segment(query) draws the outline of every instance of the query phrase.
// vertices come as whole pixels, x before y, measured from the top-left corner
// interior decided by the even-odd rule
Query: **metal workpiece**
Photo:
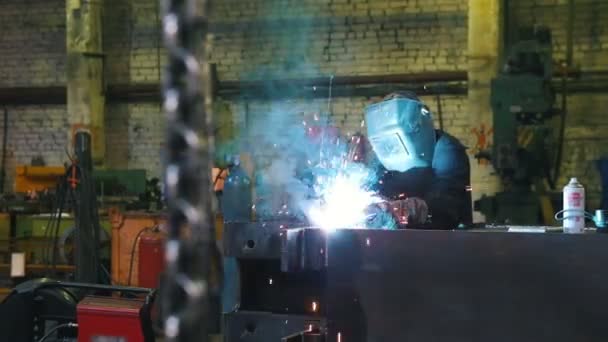
[[[257,287],[257,291],[243,292],[243,300],[249,303],[246,310],[276,312],[282,301],[292,300],[292,306],[307,301],[304,294],[277,296],[299,282],[291,280],[306,272],[317,277],[309,282],[318,286],[320,317],[327,320],[326,341],[384,341],[608,341],[608,328],[605,323],[608,310],[608,273],[604,270],[608,262],[608,236],[600,234],[580,234],[449,231],[341,229],[332,231],[304,228],[294,229],[282,238],[281,257],[287,259],[288,273],[278,268],[286,260],[265,260],[274,263],[274,274],[281,274],[281,282],[274,281],[275,290],[261,291],[263,279],[247,278],[242,281],[243,288]],[[322,271],[316,271],[319,263],[309,262],[321,246],[325,246]],[[243,269],[257,268],[249,272],[266,278],[271,270],[243,263]],[[264,303],[274,301],[272,308],[264,309]],[[244,339],[229,339],[226,341],[240,341]],[[279,229],[276,234],[286,233]],[[247,300],[254,295],[255,301]]]
[[[340,332],[344,341],[407,341],[411,340],[460,341],[605,341],[608,337],[605,315],[608,302],[608,273],[604,271],[608,261],[607,238],[597,235],[572,236],[559,234],[547,234],[421,231],[389,231],[341,230],[328,235],[328,254],[326,300],[326,317],[333,322],[328,332],[329,341]],[[344,302],[349,299],[359,303],[349,310],[344,310]]]
[[[306,271],[285,273],[280,270],[280,260],[249,260],[239,260],[241,286],[240,291],[239,310],[252,311],[262,311],[283,314],[308,315],[322,315],[325,311],[324,299],[326,283],[326,274],[318,271]]]
[[[320,229],[307,229],[301,228],[299,229],[287,229],[280,232],[281,242],[281,270],[284,272],[293,272],[311,270],[319,271],[323,269],[327,266],[327,245],[326,232]]]
[[[281,234],[283,230],[301,226],[301,222],[275,221],[268,221],[266,222],[227,222],[224,224],[223,245],[224,255],[228,257],[234,257],[242,259],[279,259],[281,256]]]

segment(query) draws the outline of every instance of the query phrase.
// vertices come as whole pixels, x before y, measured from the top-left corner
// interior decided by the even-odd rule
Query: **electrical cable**
[[[562,88],[561,101],[562,99],[561,108],[561,113],[559,131],[559,138],[557,150],[557,155],[555,161],[553,178],[551,183],[555,186],[559,180],[561,169],[565,136],[565,129],[567,121],[568,103],[568,71],[573,63],[573,54],[572,50],[573,38],[573,24],[575,11],[574,0],[568,0],[569,13],[566,23],[566,31],[567,35],[566,40],[566,60],[562,67],[562,76],[561,80]]]
[[[442,131],[444,131],[444,124],[442,108],[441,97],[440,92],[437,92],[436,97],[437,106],[437,110],[439,125],[439,129]]]
[[[43,251],[44,261],[46,265],[45,272],[48,277],[50,270],[49,266],[53,265],[53,275],[55,274],[54,259],[48,254],[55,254],[55,250],[50,251],[50,247],[56,249],[57,245],[56,243],[58,234],[58,230],[55,213],[60,212],[59,216],[61,216],[63,211],[64,197],[64,189],[65,181],[64,176],[60,177],[56,184],[54,199],[51,208],[51,213],[47,222],[46,228],[44,232],[44,239],[46,242]]]
[[[137,243],[143,233],[147,231],[154,231],[155,228],[158,228],[158,226],[154,226],[156,227],[146,227],[140,230],[137,234],[133,242],[130,254],[129,273],[128,271],[127,285],[129,286],[131,285],[132,275],[133,266],[134,262],[134,258],[135,250],[137,246]]]
[[[96,260],[99,265],[102,266],[101,258],[100,253],[100,228],[99,220],[96,194],[94,186],[94,180],[92,174],[93,173],[89,174],[89,170],[83,170],[83,180],[84,184],[88,187],[89,200],[91,205],[90,208],[90,215],[92,223],[94,243],[93,254],[94,260]],[[96,276],[100,277],[103,273],[100,273]]]
[[[559,132],[559,138],[557,150],[557,155],[555,161],[554,169],[553,178],[551,183],[555,185],[558,182],[560,174],[563,155],[564,142],[565,138],[565,130],[567,119],[567,104],[568,90],[567,71],[567,67],[565,67],[562,76],[562,91],[561,100],[562,98]]]
[[[54,327],[48,332],[40,339],[39,338],[38,342],[43,342],[47,339],[55,332],[60,329],[69,327],[70,328],[77,328],[79,324],[71,322],[69,323],[61,324]]]
[[[56,274],[56,269],[58,253],[58,247],[59,233],[61,226],[61,222],[63,215],[65,203],[65,194],[67,186],[67,181],[69,170],[67,170],[65,175],[60,179],[60,183],[58,187],[57,194],[58,206],[56,223],[55,224],[55,228],[53,231],[53,251],[51,263],[53,267],[53,276],[57,275]],[[55,211],[52,212],[55,213]]]
[[[79,194],[87,189],[80,188],[87,185],[89,182],[88,178],[84,169],[80,165],[76,165],[76,174],[80,177],[79,187],[76,189],[72,189],[69,193],[72,199],[74,216],[78,223],[78,218],[82,215],[90,215],[91,218],[95,218],[93,211],[86,213],[82,211],[82,205]],[[94,243],[94,236],[90,239],[79,239],[77,235],[81,233],[80,228],[77,223],[76,228],[77,230],[74,241],[75,248],[78,248],[86,251],[94,261],[97,266],[101,261],[97,258],[98,254],[98,245]],[[96,207],[96,198],[95,200],[95,204],[92,203],[91,208]],[[99,277],[99,272],[95,277]],[[81,245],[75,246],[80,243]],[[88,199],[90,202],[91,198]]]
[[[222,176],[223,172],[228,170],[233,166],[231,165],[227,166],[229,167],[223,168],[219,168],[219,172],[217,176],[215,178],[213,182],[213,186],[212,189],[215,189],[215,187],[220,179],[226,180],[225,179],[227,178],[223,177]]]
[[[53,271],[53,276],[56,276],[56,268],[58,255],[58,249],[59,235],[61,227],[61,221],[63,217],[64,210],[66,209],[68,196],[71,192],[68,182],[69,177],[72,171],[72,167],[76,167],[73,163],[71,167],[67,168],[65,174],[60,178],[56,187],[55,203],[53,204],[53,208],[51,216],[47,225],[47,229],[45,232],[45,238],[47,238],[47,234],[50,230],[50,240],[49,245],[52,245],[52,255],[49,262],[49,253],[48,248],[44,253],[47,260],[47,275],[49,271],[49,266],[51,266]],[[75,210],[74,205],[73,208]]]
[[[7,151],[8,133],[8,111],[6,107],[4,108],[3,123],[3,142],[2,147],[1,164],[2,164],[0,172],[0,194],[4,194],[4,186],[6,174],[6,155]]]

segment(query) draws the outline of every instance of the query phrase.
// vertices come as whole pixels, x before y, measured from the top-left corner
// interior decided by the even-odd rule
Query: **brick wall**
[[[430,71],[466,70],[467,24],[467,1],[461,0],[333,0],[327,1],[305,0],[271,0],[247,2],[229,0],[216,2],[212,12],[213,42],[212,62],[217,63],[220,80],[258,79],[277,79],[339,75],[376,75]],[[332,113],[331,122],[347,134],[362,130],[361,125],[365,106],[378,99],[363,97],[341,97],[332,99]],[[264,121],[264,116],[273,115],[274,108],[289,108],[283,115],[297,115],[303,112],[327,113],[327,100],[304,100],[295,98],[282,101],[254,101],[247,107],[249,119]],[[445,129],[469,144],[468,122],[466,118],[466,96],[441,96]],[[243,131],[247,131],[243,120],[245,108],[241,100],[233,109]],[[423,97],[432,109],[436,108],[436,97]]]
[[[214,40],[213,59],[217,62],[220,79],[260,78],[267,75],[285,78],[318,75],[358,75],[398,73],[441,70],[464,70],[466,66],[466,26],[467,2],[463,0],[335,0],[327,1],[305,0],[273,0],[244,2],[236,0],[217,1],[213,12]]]
[[[2,0],[0,4],[0,87],[17,86],[36,86],[65,84],[65,8],[63,0]]]
[[[367,75],[445,70],[466,70],[467,20],[467,0],[224,0],[216,1],[212,11],[213,43],[212,61],[217,62],[220,80],[281,78],[338,75]],[[65,83],[65,8],[63,0],[3,0],[0,5],[0,87],[61,85]],[[157,2],[153,0],[105,0],[104,50],[106,54],[106,82],[114,83],[158,82],[158,65],[165,59],[158,60],[158,27],[156,19]],[[163,119],[157,103],[110,104],[106,108],[108,147],[107,164],[112,167],[145,167],[154,175],[160,174],[160,146],[163,140]],[[602,110],[608,103],[608,94],[577,94],[569,97],[569,114],[562,180],[571,175],[580,176],[596,198],[600,185],[591,161],[607,153],[604,130],[608,124]],[[9,153],[12,162],[27,163],[32,156],[43,154],[48,163],[58,164],[64,160],[63,150],[67,142],[52,134],[66,131],[65,106],[20,106],[9,108]],[[607,29],[608,3],[600,0],[577,0],[576,4],[574,61],[585,70],[603,70],[608,63],[608,34]],[[538,24],[550,26],[553,31],[556,59],[563,58],[565,51],[565,27],[567,0],[515,0],[510,8],[519,25]],[[471,147],[475,143],[467,117],[467,97],[442,95],[445,128]],[[363,97],[333,99],[333,121],[347,133],[360,129],[364,106],[374,99]],[[273,102],[257,101],[248,110],[265,116]],[[232,100],[232,107],[239,123],[243,126],[244,100]],[[295,99],[303,106],[325,110],[325,100],[306,101]],[[435,97],[423,97],[424,101],[435,111]],[[30,124],[38,120],[49,123],[41,125]]]
[[[158,1],[150,0],[104,0],[104,51],[106,55],[106,78],[108,83],[159,83],[159,63],[163,63],[165,51],[159,48],[163,43],[158,38],[160,26],[157,21]]]
[[[37,87],[65,85],[65,0],[6,0],[0,2],[0,88],[17,87]],[[156,16],[156,1],[146,0],[106,0],[104,10],[104,51],[106,55],[106,83],[117,84],[148,82],[157,84],[159,78],[157,53],[158,47]],[[158,103],[128,104],[110,104],[106,107],[107,166],[117,168],[146,168],[151,176],[160,176],[160,145],[164,139],[163,120]],[[65,105],[39,106],[8,106],[8,150],[6,189],[12,189],[15,166],[19,164],[29,164],[32,158],[42,155],[48,165],[62,165],[66,160],[65,149],[68,145],[67,134],[69,127]]]
[[[158,103],[136,103],[132,104],[109,104],[106,114],[107,164],[113,168],[146,169],[149,177],[159,177],[161,173],[161,154],[165,137],[165,121]]]
[[[608,2],[599,0],[574,0],[573,58],[575,65],[581,66],[583,70],[604,70],[608,60],[608,30],[605,24],[608,19]],[[568,11],[568,0],[515,0],[510,2],[510,10],[514,19],[513,24],[521,26],[538,24],[549,27],[552,31],[554,60],[564,60],[566,55],[566,39]]]
[[[8,116],[6,171],[5,187],[6,191],[11,191],[14,185],[15,167],[20,164],[30,164],[33,158],[42,157],[46,165],[62,165],[67,159],[66,155],[67,139],[66,129],[56,129],[68,126],[65,106],[58,105],[46,106],[11,106],[0,109],[0,115],[4,115],[4,108]],[[0,119],[0,137],[4,129],[3,119]]]

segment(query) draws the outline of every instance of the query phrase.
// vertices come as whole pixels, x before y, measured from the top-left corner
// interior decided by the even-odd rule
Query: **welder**
[[[434,128],[431,111],[413,92],[400,92],[388,95],[382,101],[369,106],[366,110],[366,121],[368,138],[374,152],[378,170],[377,191],[387,201],[380,207],[385,211],[390,213],[399,227],[437,229],[450,229],[470,225],[472,221],[472,209],[470,187],[470,166],[465,146],[456,138],[444,131]]]

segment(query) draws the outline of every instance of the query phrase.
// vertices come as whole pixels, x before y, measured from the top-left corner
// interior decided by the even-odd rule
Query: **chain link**
[[[166,341],[208,341],[213,322],[219,322],[218,293],[220,277],[212,277],[212,270],[219,270],[212,214],[212,194],[209,174],[212,166],[210,158],[213,147],[211,128],[210,98],[205,98],[210,93],[204,88],[210,84],[207,64],[198,62],[204,54],[207,6],[207,0],[160,0],[162,4],[162,32],[168,55],[168,62],[163,81],[163,106],[167,120],[167,138],[165,178],[165,187],[169,213],[168,221],[169,231],[166,247],[167,277],[161,290],[165,337]]]

